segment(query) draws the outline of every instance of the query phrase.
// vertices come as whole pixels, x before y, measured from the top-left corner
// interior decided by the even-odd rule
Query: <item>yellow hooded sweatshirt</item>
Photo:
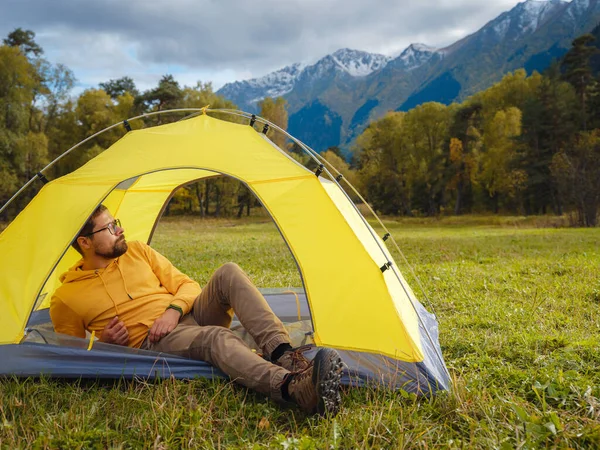
[[[201,291],[199,284],[181,272],[171,264],[169,260],[144,243],[134,241],[129,243],[127,252],[113,261],[104,269],[90,270],[82,270],[83,259],[60,277],[62,284],[55,292],[51,300],[50,315],[56,332],[85,338],[85,330],[94,331],[99,338],[103,330],[113,317],[118,316],[129,332],[129,347],[140,347],[155,320],[163,314],[169,305],[177,305],[186,315],[191,309],[194,301]]]

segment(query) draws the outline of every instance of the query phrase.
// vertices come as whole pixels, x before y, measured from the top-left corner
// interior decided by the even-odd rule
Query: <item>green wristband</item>
[[[182,308],[176,305],[170,304],[166,309],[166,310],[171,309],[173,309],[179,312],[181,318],[184,314]]]

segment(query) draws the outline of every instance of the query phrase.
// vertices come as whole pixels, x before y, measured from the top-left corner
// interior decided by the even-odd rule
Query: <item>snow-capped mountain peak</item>
[[[292,91],[299,80],[312,80],[321,78],[337,72],[341,72],[354,77],[364,77],[384,67],[392,59],[388,56],[344,48],[337,51],[320,59],[314,64],[308,66],[298,63],[288,66],[259,78],[229,83],[223,86],[218,93],[251,110],[261,100],[267,97],[275,98],[286,94]]]
[[[527,0],[518,4],[511,10],[502,14],[492,21],[485,28],[495,35],[497,39],[502,40],[506,38],[517,39],[523,36],[534,32],[560,10],[568,5],[569,1],[557,0]]]
[[[255,78],[248,80],[238,81],[224,85],[218,92],[225,97],[236,99],[241,96],[246,97],[246,102],[255,103],[267,97],[275,98],[286,94],[293,90],[295,84],[298,77],[304,68],[303,63],[295,63],[259,78]]]
[[[365,76],[384,67],[389,62],[390,57],[384,55],[355,50],[346,48],[335,51],[331,56],[334,60],[339,68],[352,76],[359,77]]]
[[[429,61],[433,55],[437,52],[437,49],[421,43],[412,43],[393,60],[393,65],[408,71],[415,69]]]
[[[532,32],[538,29],[556,10],[556,8],[567,4],[568,2],[561,0],[552,0],[548,1],[534,0],[527,0],[516,7],[514,12],[519,12],[524,31],[530,31]]]
[[[254,83],[256,87],[263,87],[267,89],[267,94],[263,97],[270,97],[275,98],[284,95],[292,90],[296,80],[304,68],[303,63],[296,63],[292,65],[268,74],[260,78],[249,80]]]
[[[433,52],[437,49],[434,47],[432,47],[422,43],[413,43],[411,44],[410,44],[409,48],[411,48],[415,51],[420,52]]]
[[[298,78],[303,80],[314,79],[330,76],[336,73],[344,73],[353,77],[364,77],[384,67],[390,59],[388,56],[345,48],[336,51],[320,59],[315,63],[306,67]]]

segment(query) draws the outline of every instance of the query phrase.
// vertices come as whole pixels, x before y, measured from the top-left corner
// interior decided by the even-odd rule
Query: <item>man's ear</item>
[[[90,238],[82,236],[77,237],[77,241],[79,245],[83,252],[90,250],[91,246],[91,242]]]

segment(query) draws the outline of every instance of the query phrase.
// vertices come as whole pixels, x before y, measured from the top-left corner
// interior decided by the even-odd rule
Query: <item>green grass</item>
[[[281,409],[269,400],[230,383],[204,380],[182,381],[167,380],[155,383],[123,382],[112,385],[45,380],[8,380],[0,382],[0,448],[339,448],[600,448],[600,229],[534,228],[540,224],[520,218],[470,218],[459,219],[385,221],[426,290],[440,321],[440,343],[455,385],[451,392],[420,400],[404,393],[373,389],[346,390],[342,411],[334,420],[309,417],[294,409]],[[237,261],[261,287],[289,287],[301,285],[295,264],[275,228],[269,222],[169,219],[162,222],[152,244],[183,270],[204,284],[214,269],[226,261]],[[427,304],[408,268],[401,264],[417,295]]]

